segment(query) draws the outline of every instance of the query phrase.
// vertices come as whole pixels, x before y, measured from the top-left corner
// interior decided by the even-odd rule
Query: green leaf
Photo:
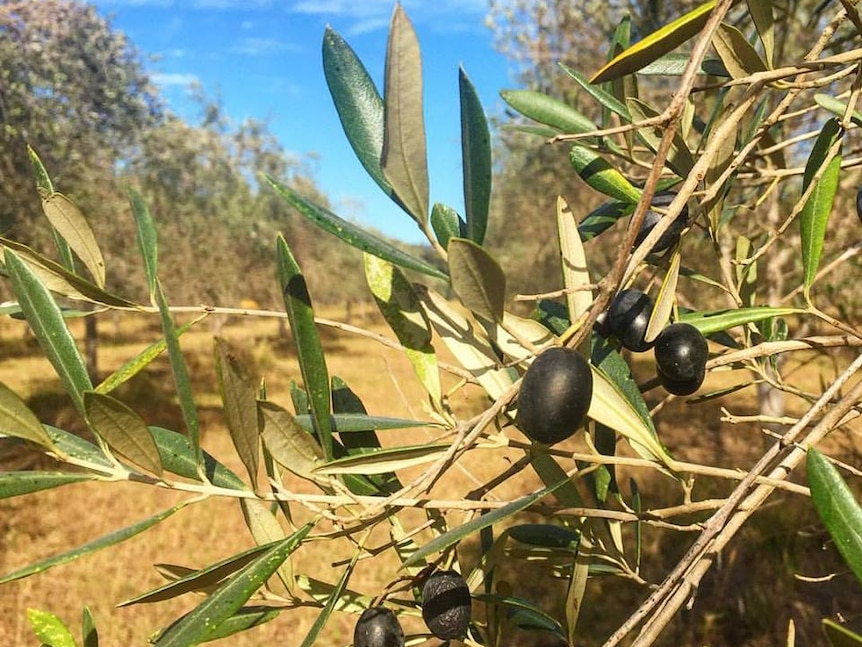
[[[55,301],[43,284],[27,264],[22,261],[18,255],[7,248],[5,252],[6,267],[10,277],[12,288],[25,316],[45,355],[59,376],[63,385],[79,412],[84,413],[83,392],[93,388],[82,357]]]
[[[33,148],[28,143],[27,147],[28,155],[30,159],[36,181],[36,186],[39,193],[40,197],[46,197],[54,192],[54,187],[49,175],[39,157]]]
[[[635,187],[615,168],[602,157],[591,150],[582,146],[574,145],[570,153],[570,162],[583,181],[595,190],[605,194],[616,200],[634,204],[638,202],[641,196],[641,191]]]
[[[565,472],[554,457],[544,453],[534,453],[531,459],[531,466],[546,486],[551,486],[564,480],[568,482],[555,490],[554,495],[562,506],[570,508],[582,507],[584,503],[576,485],[567,476]]]
[[[163,470],[193,480],[200,480],[198,456],[191,446],[188,437],[175,431],[153,426],[149,428],[159,450]],[[247,490],[248,488],[239,477],[228,468],[206,452],[202,452],[203,460],[204,474],[213,486],[236,490]]]
[[[56,555],[0,577],[0,585],[28,577],[35,574],[43,572],[57,566],[68,563],[88,554],[122,542],[133,537],[163,521],[188,504],[184,502],[177,505],[135,524],[110,533],[102,537],[60,554]]]
[[[628,202],[622,202],[614,201],[605,203],[587,215],[578,226],[579,233],[583,242],[586,242],[596,237],[614,225],[619,219],[629,215],[634,212],[635,204]]]
[[[585,91],[597,101],[600,105],[621,117],[624,122],[631,122],[631,116],[627,107],[615,97],[598,86],[593,84],[582,74],[562,62],[558,62],[558,65]]]
[[[315,480],[314,469],[321,460],[325,460],[323,452],[312,436],[300,427],[289,412],[271,402],[261,400],[258,404],[261,434],[265,446],[274,459],[292,472],[306,479]]]
[[[747,0],[748,9],[756,28],[759,37],[763,46],[766,57],[766,64],[771,69],[774,64],[775,32],[774,25],[773,4],[773,0]]]
[[[89,608],[85,606],[82,612],[82,625],[83,647],[99,647],[99,638],[95,620],[92,613]]]
[[[860,584],[862,584],[862,506],[855,500],[852,492],[836,468],[825,456],[812,447],[808,453],[807,471],[812,501],[816,510],[840,553]]]
[[[676,300],[676,293],[680,270],[681,255],[677,249],[672,257],[653,307],[653,311],[650,317],[645,335],[645,341],[650,342],[655,340],[670,320]]]
[[[560,549],[576,552],[580,543],[581,534],[577,531],[557,525],[538,524],[522,524],[514,526],[509,529],[509,536],[516,541],[529,545],[547,548]]]
[[[637,72],[639,76],[682,76],[690,60],[690,55],[685,53],[669,53],[657,59]],[[699,70],[699,74],[730,78],[730,74],[726,69],[720,59],[703,59]]]
[[[824,618],[821,623],[830,643],[831,647],[862,647],[862,636],[839,624],[828,619]]]
[[[447,205],[438,202],[434,204],[431,212],[430,221],[434,232],[438,242],[444,249],[447,248],[449,240],[454,237],[467,237],[467,225],[455,210]]]
[[[37,471],[1,471],[0,476],[0,499],[4,499],[49,489],[72,483],[80,482],[95,479],[93,475],[82,473],[49,472]]]
[[[335,589],[335,585],[303,575],[297,575],[297,585],[314,600],[322,605],[332,598],[332,593]],[[343,589],[336,605],[336,610],[358,614],[374,604],[374,597],[360,594],[350,589]]]
[[[105,262],[93,232],[87,220],[75,203],[66,196],[60,193],[53,193],[42,200],[42,207],[44,214],[58,234],[64,239],[71,249],[81,260],[100,288],[104,288],[106,277]]]
[[[834,143],[841,137],[843,132],[837,119],[833,118],[826,123],[820,133],[809,156],[804,172],[802,189],[804,193],[812,182],[818,171],[826,164],[825,168],[800,213],[800,228],[804,274],[804,285],[806,297],[814,281],[822,253],[828,222],[839,183],[841,158],[840,152],[826,163],[826,158]]]
[[[268,176],[264,176],[277,193],[306,218],[322,229],[334,235],[350,245],[370,254],[380,257],[404,268],[411,269],[434,278],[448,279],[446,274],[428,263],[405,252],[386,241],[363,230],[356,225],[339,217],[327,210],[306,200],[293,190]]]
[[[361,551],[357,549],[351,561],[346,568],[343,574],[311,628],[309,632],[304,639],[300,647],[313,647],[319,635],[332,613],[336,608],[349,580]]]
[[[442,390],[436,356],[431,341],[430,325],[413,288],[402,272],[391,264],[374,256],[364,254],[364,266],[367,283],[378,307],[385,320],[405,349],[405,353],[422,385],[438,408],[442,406]]]
[[[388,473],[432,462],[442,457],[451,447],[447,444],[427,444],[421,445],[382,449],[338,459],[314,467],[314,473],[327,475],[348,474],[375,475]]]
[[[251,605],[242,607],[227,619],[220,623],[213,633],[207,638],[207,642],[225,638],[235,634],[243,632],[266,623],[276,618],[283,611],[276,607],[261,605]]]
[[[88,462],[98,466],[112,468],[116,466],[107,457],[100,447],[74,434],[49,425],[43,426],[60,454],[82,461]]]
[[[570,482],[568,477],[525,496],[515,500],[506,505],[486,513],[437,537],[422,547],[414,553],[403,563],[405,567],[416,563],[430,555],[441,551],[457,543],[466,537],[480,530],[512,516],[532,505]]]
[[[680,177],[687,177],[694,165],[694,159],[680,131],[678,129],[674,134],[673,140],[668,153],[666,163],[669,168]],[[658,112],[647,104],[637,99],[631,98],[626,101],[634,121],[638,122],[658,116]],[[664,134],[661,127],[654,127],[642,128],[637,131],[638,138],[653,152],[657,151]]]
[[[650,410],[632,375],[630,366],[617,351],[613,348],[609,342],[598,335],[594,334],[591,341],[591,362],[605,374],[630,403],[652,435],[656,435],[655,428],[650,414]]]
[[[185,647],[211,639],[220,625],[234,615],[244,604],[275,572],[284,560],[301,545],[303,540],[313,527],[313,523],[308,523],[286,539],[273,545],[264,553],[237,573],[199,605],[158,637],[154,644],[159,647]]]
[[[315,424],[315,431],[324,453],[324,458],[332,459],[332,433],[330,425],[331,401],[328,371],[322,346],[314,319],[314,312],[304,276],[283,236],[279,235],[277,241],[277,255],[278,275],[287,314],[297,350],[299,363],[305,389],[309,397],[310,410]]]
[[[468,238],[481,246],[486,233],[492,183],[492,168],[491,139],[487,121],[477,92],[462,66],[459,70],[460,112],[461,116],[461,140],[463,167],[464,193]]]
[[[138,244],[144,264],[144,268],[148,284],[148,291],[151,302],[155,304],[158,260],[158,241],[156,228],[147,206],[142,197],[137,191],[130,189],[130,202],[136,226]]]
[[[498,321],[502,319],[505,302],[505,293],[506,279],[501,267],[491,255],[476,243],[471,240],[460,238],[453,238],[449,240],[448,259],[452,288],[464,305],[475,313],[492,321]]]
[[[177,329],[160,281],[156,278],[155,299],[158,307],[170,365],[183,418],[188,434],[190,446],[193,451],[199,474],[203,468],[203,457],[200,441],[199,418],[192,391],[190,376],[180,347]]]
[[[220,395],[222,400],[229,433],[235,448],[248,473],[252,487],[256,487],[258,479],[261,444],[258,428],[257,387],[255,381],[249,376],[237,357],[222,338],[214,338],[215,361]]]
[[[505,90],[500,92],[500,96],[509,106],[522,115],[542,124],[558,129],[564,133],[587,133],[595,130],[596,126],[592,121],[570,106],[545,94],[531,90]]]
[[[584,248],[579,232],[577,222],[568,204],[562,196],[558,196],[556,203],[556,216],[558,237],[560,249],[563,286],[568,290],[565,297],[570,320],[575,320],[589,308],[593,300],[592,290],[578,289],[590,285],[590,275]]]
[[[4,383],[0,382],[0,434],[23,439],[33,442],[51,450],[56,450],[55,446],[39,420],[22,399]]]
[[[286,537],[284,530],[278,520],[271,503],[258,499],[242,499],[240,503],[245,523],[256,543],[260,546],[282,540]],[[272,590],[278,594],[285,595],[289,598],[296,598],[296,585],[290,555],[282,564],[276,572],[284,587],[284,592]],[[289,508],[284,506],[285,514],[289,516]]]
[[[400,5],[396,4],[391,21],[386,55],[384,97],[384,135],[381,163],[382,173],[390,183],[400,204],[414,219],[424,231],[428,220],[429,200],[429,187],[422,94],[422,67],[418,41],[411,22]]]
[[[342,413],[336,412],[331,417],[332,430],[340,434],[365,431],[369,429],[384,430],[440,426],[437,422],[360,414],[354,413]],[[313,424],[310,416],[306,414],[293,416],[301,428],[308,432],[313,431]]]
[[[565,634],[559,622],[548,614],[528,601],[517,597],[503,596],[496,594],[485,594],[479,593],[472,596],[477,600],[489,604],[499,605],[509,609],[507,622],[521,629],[530,631],[541,630],[550,632],[561,638],[565,639]]]
[[[713,38],[712,44],[732,78],[736,79],[746,77],[759,72],[765,71],[767,66],[753,47],[742,33],[737,28],[721,22]]]
[[[72,633],[59,617],[51,613],[31,608],[27,610],[27,615],[32,629],[38,639],[47,647],[77,647],[77,644]]]
[[[84,406],[87,419],[93,432],[104,440],[110,448],[137,465],[156,475],[162,475],[161,459],[158,448],[144,420],[133,410],[123,403],[109,396],[92,391],[84,392]]]
[[[823,108],[843,119],[847,109],[847,104],[829,95],[818,93],[814,95],[815,102]],[[850,120],[858,126],[862,126],[862,112],[855,109],[850,114]]]
[[[635,72],[675,49],[701,31],[708,20],[709,14],[717,4],[716,0],[710,0],[647,36],[615,57],[594,74],[590,81],[595,84],[613,80]]]
[[[693,325],[705,336],[724,331],[737,326],[760,321],[774,317],[782,317],[797,314],[804,314],[806,310],[798,308],[787,307],[783,308],[764,306],[757,306],[745,308],[690,312],[681,315],[679,321]]]
[[[384,129],[384,110],[383,101],[368,72],[354,51],[338,33],[327,26],[323,40],[323,66],[327,85],[340,119],[345,134],[358,159],[368,174],[387,195],[393,196],[392,186],[383,174],[380,164],[383,149]]]

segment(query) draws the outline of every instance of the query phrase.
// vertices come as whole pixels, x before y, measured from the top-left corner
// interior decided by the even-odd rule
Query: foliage
[[[172,305],[163,288],[165,251],[175,239],[137,191],[130,195],[147,299],[111,294],[100,274],[99,243],[87,235],[83,212],[63,210],[68,227],[52,227],[78,263],[60,264],[15,241],[2,239],[5,272],[23,315],[86,426],[86,438],[42,423],[10,388],[0,392],[0,435],[27,443],[53,461],[50,470],[7,473],[0,482],[0,495],[12,497],[89,479],[133,482],[189,495],[151,517],[1,577],[2,585],[130,539],[209,496],[235,499],[256,545],[204,568],[170,564],[160,570],[169,582],[123,602],[128,606],[201,592],[203,599],[153,637],[156,645],[189,645],[233,635],[299,607],[314,607],[319,615],[300,644],[312,645],[336,611],[358,614],[372,605],[391,606],[406,623],[419,613],[421,586],[437,568],[460,570],[473,596],[473,615],[465,641],[471,645],[501,645],[538,633],[570,646],[582,641],[589,612],[608,605],[592,593],[611,579],[638,601],[604,644],[617,645],[640,626],[634,645],[652,645],[690,600],[718,608],[720,601],[696,595],[711,566],[777,489],[786,497],[805,497],[809,490],[787,479],[812,448],[853,422],[862,393],[862,359],[836,355],[817,392],[775,360],[784,353],[806,363],[831,351],[858,349],[862,338],[852,324],[820,309],[821,285],[836,255],[827,225],[842,175],[858,162],[839,158],[857,144],[851,118],[858,95],[859,49],[822,59],[832,40],[859,39],[862,22],[842,4],[810,46],[808,67],[775,46],[777,27],[760,5],[722,1],[691,12],[611,54],[600,84],[572,75],[587,92],[604,129],[581,127],[590,121],[575,108],[537,93],[517,95],[517,109],[575,149],[573,171],[601,207],[591,215],[580,214],[559,194],[531,222],[548,219],[558,242],[562,292],[537,298],[532,319],[514,314],[504,292],[509,276],[489,248],[495,224],[489,217],[491,153],[483,113],[464,70],[459,78],[467,212],[463,216],[428,195],[419,44],[405,11],[396,5],[390,29],[382,96],[347,43],[330,29],[324,36],[324,72],[348,139],[369,174],[428,238],[434,261],[349,223],[278,174],[284,167],[264,163],[266,182],[323,235],[362,252],[369,289],[396,339],[363,334],[403,351],[427,396],[421,416],[402,421],[370,415],[354,392],[331,372],[314,297],[292,229],[276,237],[270,251],[277,291],[290,324],[299,364],[288,407],[224,340],[214,339],[216,370],[226,430],[247,473],[240,477],[202,449],[199,409],[175,316],[190,308]],[[636,380],[616,337],[599,335],[597,321],[619,289],[635,286],[654,296],[646,337],[653,338],[671,321],[686,321],[712,340],[707,383],[689,405],[702,406],[728,392],[709,381],[725,368],[736,376],[730,392],[764,382],[797,398],[795,415],[755,419],[781,431],[746,471],[685,460],[686,446],[666,447],[661,424],[674,396],[657,394],[658,379]],[[522,378],[537,354],[556,345],[575,349],[588,361],[594,389],[578,438],[550,447],[527,440],[517,427],[517,400]],[[112,310],[146,312],[161,322],[163,342],[130,358],[119,374],[93,385],[56,297]],[[149,369],[159,353],[167,353],[185,430],[149,426],[132,402],[122,402],[114,386]],[[811,497],[833,537],[850,540],[845,555],[854,571],[858,565],[859,513],[844,483],[811,452]],[[767,300],[752,276],[775,246],[794,250],[801,265],[786,280],[795,286],[780,300]],[[440,499],[435,489],[453,469],[476,457],[506,466],[455,499]],[[350,540],[328,582],[315,581],[302,572],[303,549],[314,541]],[[565,603],[549,614],[539,600],[515,591],[505,572],[511,566],[562,590]],[[686,546],[669,572],[655,572],[644,549],[645,530],[659,532]],[[154,211],[169,202],[158,186],[187,195],[191,209],[211,207],[176,168],[152,181]],[[658,64],[676,93],[660,105],[623,80]],[[382,590],[357,592],[348,588],[358,563],[396,558]],[[743,238],[737,231],[786,196],[786,219],[771,233]],[[73,633],[48,612],[30,612],[39,639],[74,645]],[[633,245],[657,187],[677,191],[649,236]],[[691,225],[664,255],[649,253],[686,205]],[[433,430],[437,441],[410,445],[383,431],[400,426]],[[813,91],[847,101],[838,119],[824,113]],[[662,57],[694,37],[684,71]],[[204,161],[201,171],[242,186],[234,171]],[[469,389],[480,394],[481,412],[469,411],[454,396]],[[824,123],[800,138],[788,134],[811,114]],[[712,42],[721,67],[703,75],[703,57]],[[39,186],[53,186],[46,169],[33,155]],[[444,392],[441,370],[455,374],[455,386]],[[419,643],[429,634],[412,624],[407,633]],[[431,280],[445,281],[456,302],[447,299]],[[607,257],[607,272],[595,273],[593,258]],[[202,306],[201,318],[230,310]],[[598,220],[618,222],[616,238]],[[374,539],[377,528],[390,534],[384,544]],[[682,285],[696,286],[683,301]],[[691,240],[707,240],[692,253]]]

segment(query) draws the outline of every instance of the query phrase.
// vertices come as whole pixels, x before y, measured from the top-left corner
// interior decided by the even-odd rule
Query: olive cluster
[[[430,632],[436,637],[442,640],[450,640],[462,638],[466,635],[472,612],[471,597],[467,583],[460,574],[453,570],[432,573],[425,582],[422,591],[422,616]],[[404,633],[395,613],[387,608],[379,606],[366,609],[361,615],[355,627],[353,641],[354,647],[404,647]]]

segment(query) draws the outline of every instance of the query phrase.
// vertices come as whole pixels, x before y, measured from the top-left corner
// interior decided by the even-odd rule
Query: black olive
[[[861,187],[857,193],[856,200],[856,204],[857,216],[861,222],[862,220],[862,189]]]
[[[658,376],[662,384],[667,391],[676,395],[690,395],[699,389],[705,377],[705,367],[708,357],[708,345],[704,337],[696,327],[685,323],[675,323],[668,326],[660,333],[655,342],[655,356]]]
[[[452,570],[435,572],[425,582],[422,593],[422,616],[428,628],[435,637],[444,640],[450,640],[464,637],[471,618],[471,595],[466,582],[461,575]]]
[[[593,327],[593,331],[603,338],[606,338],[613,334],[609,323],[608,312],[605,311],[600,313],[597,317]]]
[[[394,612],[385,607],[371,607],[364,611],[357,622],[354,632],[353,641],[354,647],[404,647],[404,636],[402,628]]]
[[[624,347],[635,352],[643,352],[652,347],[654,343],[645,341],[646,332],[653,309],[653,302],[646,294],[636,289],[627,289],[618,293],[611,304],[608,312],[609,326]]]
[[[592,373],[587,361],[576,350],[560,347],[554,347],[546,350],[536,357],[524,375],[518,399],[517,425],[532,440],[551,445],[569,437],[580,427],[589,408],[592,397],[593,385]]]
[[[660,237],[651,250],[652,254],[658,254],[676,245],[682,232],[688,224],[689,212],[686,204],[674,221]],[[645,215],[634,243],[635,248],[644,240],[661,219],[663,215],[649,208]],[[662,192],[654,195],[650,205],[664,209],[669,206],[676,196],[674,192]]]

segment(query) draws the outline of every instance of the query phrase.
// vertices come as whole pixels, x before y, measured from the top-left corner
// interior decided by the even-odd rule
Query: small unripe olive
[[[658,375],[662,384],[667,391],[676,395],[690,395],[699,389],[705,377],[705,367],[708,357],[708,345],[704,337],[696,327],[685,323],[675,323],[666,327],[657,337],[654,350]]]
[[[404,636],[402,628],[394,612],[384,607],[371,607],[364,611],[357,622],[354,632],[353,641],[354,647],[404,647]]]
[[[426,625],[433,635],[442,640],[464,638],[471,618],[471,595],[466,582],[460,574],[453,570],[434,572],[425,582],[422,592],[422,615]]]
[[[593,389],[592,372],[587,361],[575,350],[562,347],[552,347],[538,355],[525,373],[518,398],[518,410],[516,421],[519,428],[532,440],[549,445],[559,442],[572,435],[581,425],[590,405]]]
[[[624,348],[637,352],[644,352],[653,346],[653,342],[646,342],[645,338],[648,325],[653,309],[653,303],[649,296],[636,289],[626,289],[618,293],[611,304],[608,312],[609,326]]]
[[[681,211],[668,228],[659,238],[652,248],[651,253],[656,254],[664,251],[674,246],[678,241],[681,233],[688,224],[689,213],[687,205],[684,205]],[[644,240],[661,219],[663,215],[650,208],[645,215],[634,243],[635,248]],[[664,209],[669,206],[676,196],[674,192],[662,192],[654,195],[651,202],[652,206]]]

